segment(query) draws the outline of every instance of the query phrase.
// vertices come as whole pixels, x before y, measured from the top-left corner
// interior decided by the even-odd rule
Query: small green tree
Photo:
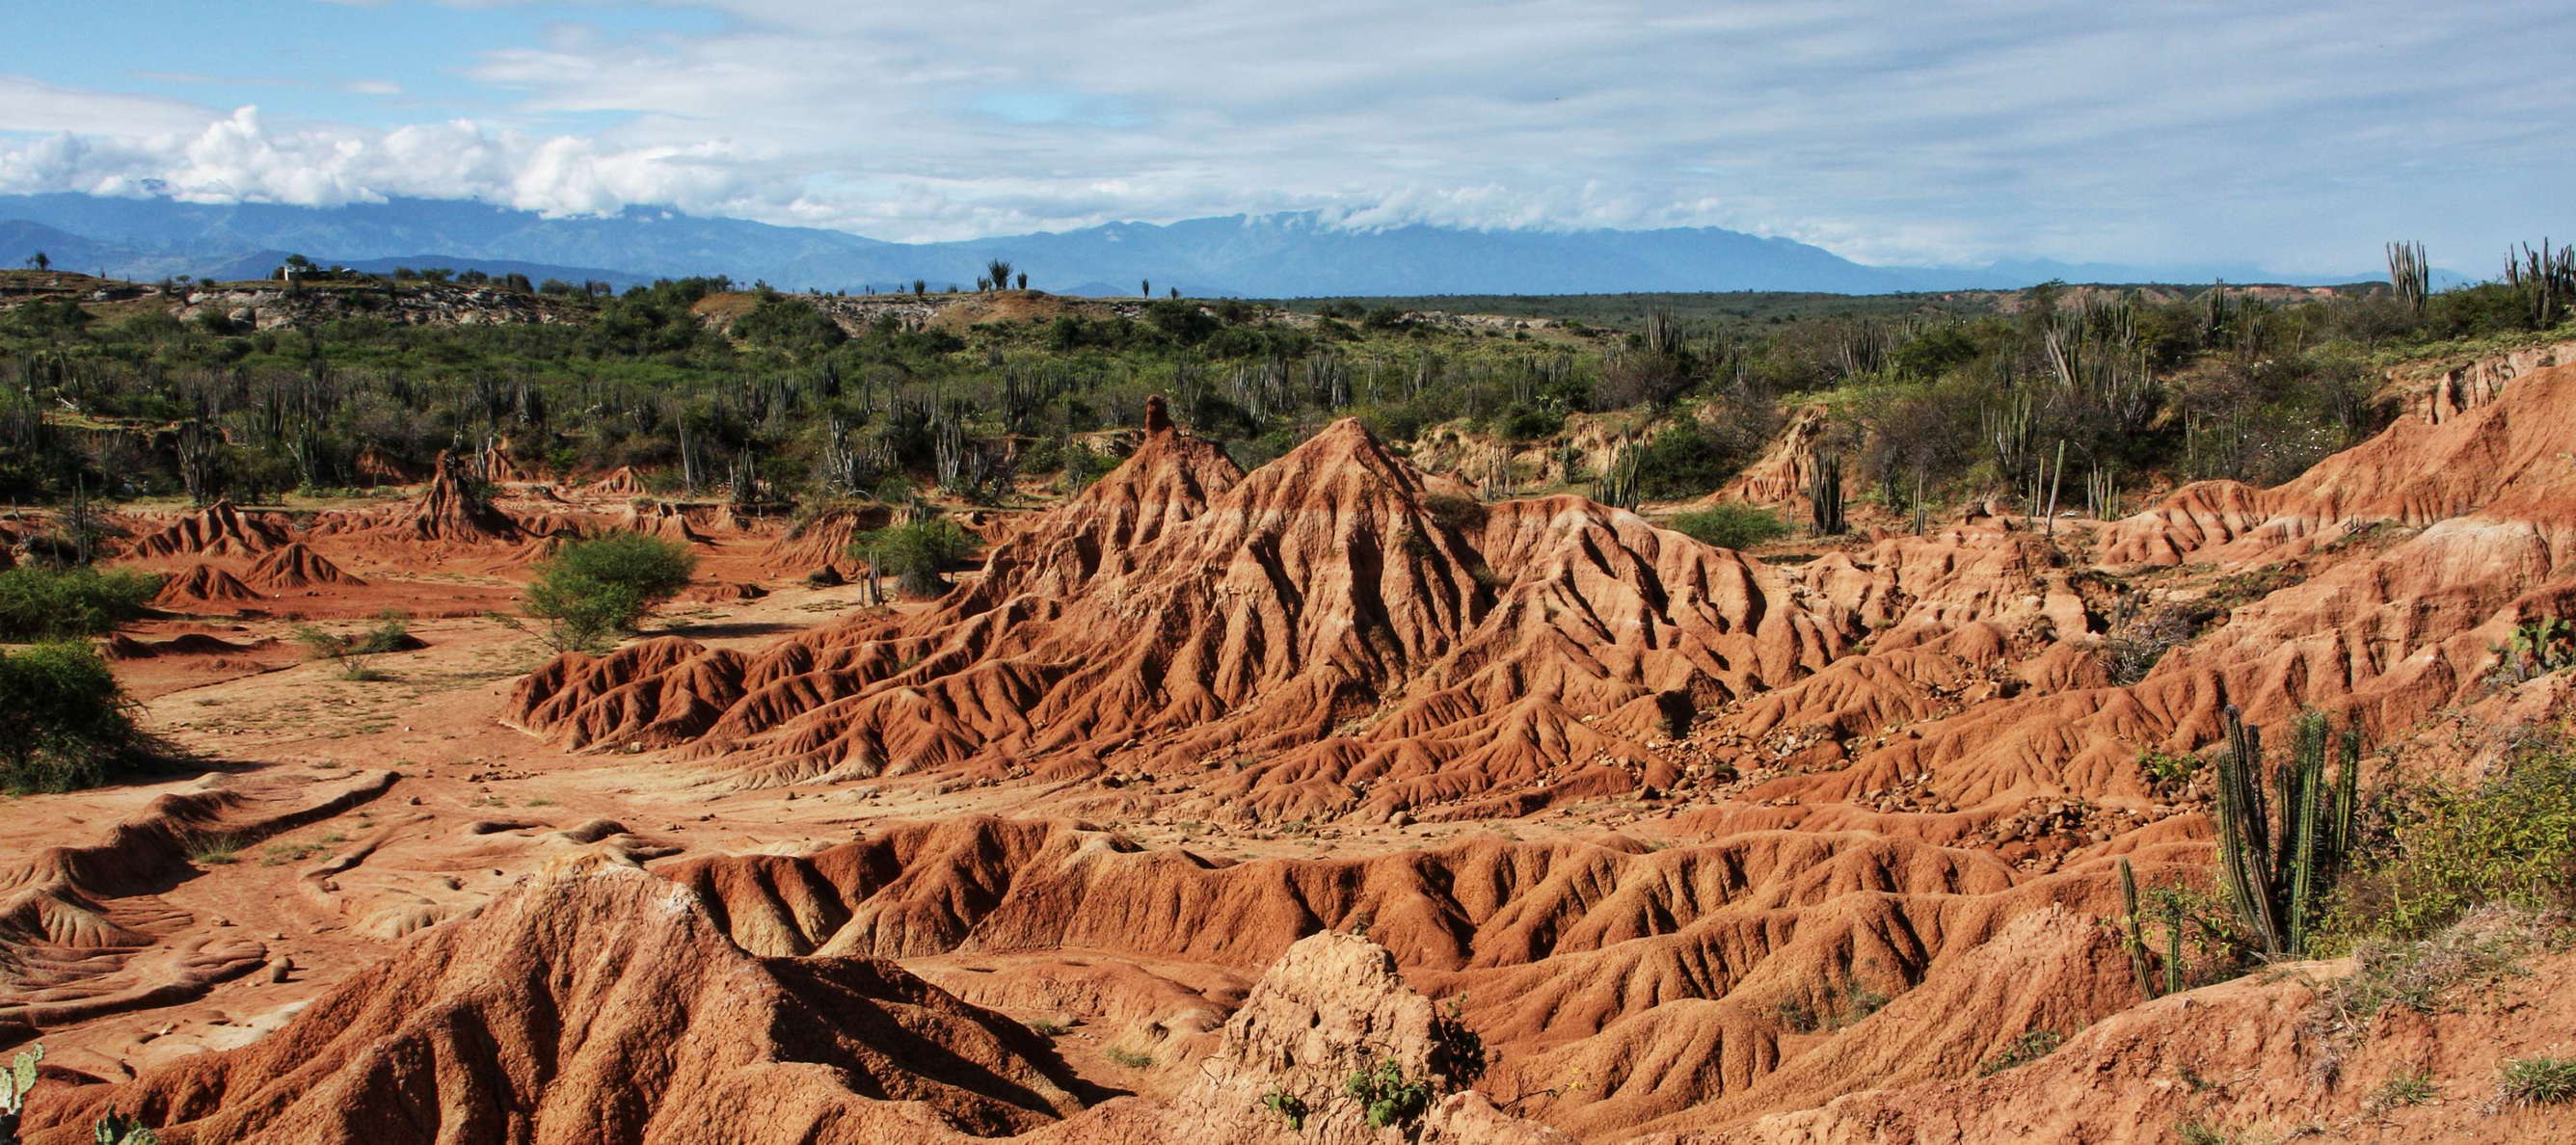
[[[988,262],[986,277],[994,290],[1008,289],[1013,273],[1013,264],[1006,260],[995,258]]]
[[[852,557],[865,562],[877,573],[894,575],[900,592],[917,597],[935,596],[947,590],[946,569],[972,555],[977,546],[974,536],[947,518],[937,517],[927,520],[884,527],[865,534],[854,540],[849,550]]]
[[[49,256],[44,251],[37,251],[27,260],[27,264],[39,272],[49,270],[51,263]]]
[[[637,534],[618,534],[571,543],[540,565],[525,597],[528,614],[546,622],[544,640],[558,651],[597,650],[618,635],[632,631],[642,616],[686,587],[697,560],[683,543]]]
[[[147,741],[132,721],[131,706],[104,660],[88,644],[67,641],[37,645],[0,656],[0,753],[0,787],[15,792],[68,790],[97,785],[145,763]]]

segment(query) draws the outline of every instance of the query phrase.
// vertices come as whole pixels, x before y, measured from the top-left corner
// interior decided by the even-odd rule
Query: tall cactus
[[[2178,898],[2169,895],[2165,902],[2168,928],[2164,975],[2164,994],[2179,993],[2183,984],[2183,929],[2184,919],[2182,903]]]
[[[1820,536],[1840,535],[1846,531],[1841,459],[1838,453],[1820,450],[1815,456],[1811,472],[1808,491],[1812,504],[1813,533]]]
[[[1642,451],[1633,444],[1623,442],[1612,449],[1600,487],[1600,502],[1614,507],[1634,510],[1641,501],[1639,478]]]
[[[2157,996],[2149,972],[2146,948],[2141,925],[2140,897],[2133,867],[2127,857],[2118,859],[2117,869],[2123,906],[2123,947],[2127,954],[2140,995],[2148,999]]]
[[[2303,958],[2319,901],[2333,882],[2351,845],[2356,812],[2361,740],[2357,728],[2347,728],[2340,753],[2330,752],[2331,730],[2323,714],[2307,713],[2297,722],[2293,758],[2277,770],[2271,800],[2263,790],[2264,768],[2259,731],[2246,725],[2233,704],[2225,712],[2228,748],[2218,761],[2218,830],[2224,879],[2230,899],[2267,956]],[[2325,764],[2330,753],[2338,755],[2336,774],[2328,781]]]
[[[2417,315],[2422,314],[2429,292],[2429,265],[2426,260],[2424,245],[2420,242],[2391,242],[2385,245],[2391,283],[2398,297]]]
[[[2113,520],[2118,516],[2119,502],[2116,467],[2097,463],[2089,470],[2086,481],[2087,513],[2091,518],[2101,521]]]

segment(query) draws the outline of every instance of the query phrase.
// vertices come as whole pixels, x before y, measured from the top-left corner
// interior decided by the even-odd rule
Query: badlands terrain
[[[1720,548],[1584,495],[1505,496],[1480,484],[1499,441],[1391,442],[1344,418],[1248,470],[1156,403],[1105,441],[1118,465],[1077,494],[965,514],[985,550],[942,597],[882,603],[846,548],[896,510],[861,506],[802,520],[650,495],[633,472],[570,474],[460,456],[393,494],[321,511],[123,507],[113,563],[168,574],[154,614],[105,642],[145,725],[191,762],[166,779],[12,800],[0,853],[0,1047],[45,1046],[24,1139],[84,1143],[105,1114],[133,1115],[169,1142],[1368,1142],[2576,1141],[2576,1107],[2495,1101],[2500,1062],[2576,1052],[2576,956],[2540,941],[2517,969],[2431,1004],[2336,1018],[2353,960],[2285,961],[2164,991],[2161,929],[2141,970],[2123,936],[2122,864],[2151,889],[2214,885],[2209,773],[2144,765],[2218,750],[2230,709],[2283,742],[2302,711],[2364,727],[2374,769],[2472,780],[2565,712],[2568,674],[2495,679],[2517,630],[2576,610],[2576,368],[2547,346],[2384,379],[2396,420],[2284,483],[2184,482],[2113,520],[1977,499],[1915,522],[1856,507],[1852,533]],[[613,529],[680,540],[701,556],[695,583],[612,652],[550,656],[508,616],[532,565],[564,538]],[[1795,420],[1718,499],[1806,512],[1816,448]],[[297,624],[349,629],[394,608],[414,642],[349,680],[291,639]],[[2110,653],[2138,616],[2192,613],[2192,636],[2125,680]],[[2422,1078],[2429,1099],[2388,1101],[2398,1078]],[[487,503],[453,477],[473,466],[492,482]]]

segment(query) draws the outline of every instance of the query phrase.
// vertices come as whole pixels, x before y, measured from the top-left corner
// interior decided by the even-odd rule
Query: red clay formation
[[[2304,963],[2150,1000],[2120,926],[2122,861],[2149,887],[2209,887],[2210,781],[2150,771],[2141,758],[2212,750],[2231,706],[2278,738],[2301,711],[2322,710],[2463,779],[2484,773],[2513,734],[2563,717],[2569,676],[2496,677],[2518,625],[2576,612],[2576,368],[2525,355],[2431,378],[2390,428],[2277,487],[2187,483],[2123,520],[2039,520],[1993,507],[1736,553],[1573,495],[1489,502],[1457,476],[1489,441],[1398,451],[1347,419],[1248,473],[1154,402],[1115,471],[1042,509],[971,518],[986,551],[935,601],[885,602],[852,541],[901,518],[861,499],[789,524],[711,501],[652,501],[632,470],[562,487],[444,455],[415,495],[293,521],[225,506],[130,526],[125,559],[173,574],[159,604],[179,616],[132,626],[106,645],[155,734],[222,767],[203,778],[40,797],[0,867],[0,1044],[47,1043],[28,1139],[85,1142],[102,1114],[137,1114],[169,1142],[1245,1142],[2164,1142],[2185,1129],[2332,1140],[2576,1140],[2566,1107],[2504,1107],[2481,1087],[2504,1058],[2569,1055],[2569,956],[2538,941],[2520,974],[2430,1009],[2335,1017],[2350,961]],[[571,538],[623,529],[684,541],[702,559],[697,582],[617,650],[547,656],[500,622],[532,563]],[[288,655],[289,620],[349,621],[393,607],[426,639],[347,674]],[[1721,496],[1800,511],[1828,420],[1803,414]],[[2380,1100],[2390,1078],[2430,1071],[2439,1101]],[[2495,916],[2478,933],[2505,944],[2529,921]]]

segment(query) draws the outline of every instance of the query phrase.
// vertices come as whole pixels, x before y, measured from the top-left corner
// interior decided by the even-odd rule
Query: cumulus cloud
[[[574,21],[454,63],[505,111],[385,129],[301,122],[0,79],[0,129],[46,133],[0,143],[0,189],[167,188],[176,195],[325,205],[400,195],[466,197],[562,215],[654,204],[907,240],[1252,211],[1318,209],[1333,225],[1523,227],[1722,225],[1815,241],[1863,261],[1922,262],[2037,255],[2146,261],[2240,257],[2291,269],[2354,269],[2398,233],[2478,250],[2553,223],[2569,161],[2548,128],[2576,107],[2576,79],[2544,71],[2498,85],[2487,68],[2495,45],[2524,35],[2527,14],[2361,0],[2283,8],[2199,3],[2110,7],[2018,0],[1961,8],[1836,0],[1645,3],[1145,0],[1104,9],[966,0],[940,5],[816,5],[794,0],[700,0],[725,18],[706,34],[614,33]]]
[[[390,197],[469,198],[557,216],[609,213],[640,202],[707,206],[733,202],[752,181],[722,143],[613,147],[576,135],[532,136],[461,120],[376,131],[334,126],[272,127],[255,107],[243,107],[188,132],[145,137],[93,137],[64,132],[0,146],[0,192],[19,193],[64,190],[110,195],[160,194],[191,203],[250,202],[323,207],[382,201]]]

